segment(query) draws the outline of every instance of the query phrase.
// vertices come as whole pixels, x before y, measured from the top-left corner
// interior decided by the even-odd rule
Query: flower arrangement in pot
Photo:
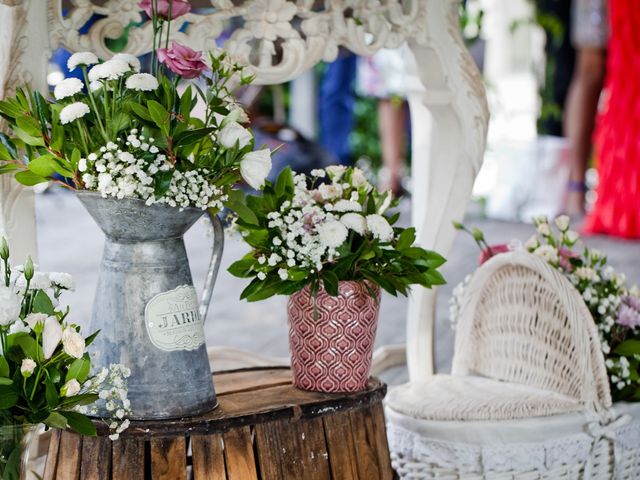
[[[48,427],[69,428],[83,435],[96,435],[96,426],[86,415],[95,411],[95,402],[103,402],[111,420],[105,419],[113,440],[128,426],[129,401],[127,395],[128,368],[120,364],[91,373],[92,363],[87,348],[99,334],[99,331],[85,338],[81,335],[80,328],[69,320],[70,308],[59,308],[58,303],[63,292],[73,288],[72,276],[62,273],[45,273],[36,270],[29,258],[24,265],[12,267],[9,260],[10,254],[6,240],[1,238],[0,246],[0,479],[26,479],[23,464],[26,458],[23,454],[30,435],[38,424],[43,423]]]
[[[570,228],[569,216],[561,215],[551,222],[544,216],[533,219],[537,231],[522,245],[515,241],[507,250],[503,245],[489,246],[482,233],[476,229],[469,230],[460,223],[453,224],[457,228],[471,233],[483,252],[481,262],[510,249],[523,248],[529,252],[542,258],[566,277],[581,295],[597,327],[602,351],[609,378],[613,401],[640,401],[640,289],[626,286],[626,276],[607,264],[607,258],[598,250],[585,247],[579,250],[582,242],[578,233]],[[450,304],[450,315],[453,325],[455,325],[466,285],[469,278],[455,288]]]
[[[107,236],[94,305],[92,328],[102,330],[95,362],[105,366],[131,356],[130,398],[134,418],[168,418],[203,412],[214,407],[216,403],[203,331],[203,322],[221,258],[223,231],[217,214],[225,205],[233,209],[242,202],[243,192],[237,187],[242,181],[259,190],[271,168],[271,152],[267,149],[254,150],[254,136],[245,125],[249,119],[232,94],[235,86],[251,82],[252,75],[220,49],[206,55],[169,40],[171,20],[190,11],[189,2],[144,0],[138,6],[147,12],[154,26],[151,72],[142,72],[139,60],[130,54],[118,54],[103,63],[91,52],[74,53],[68,60],[70,70],[80,69],[84,80],[69,78],[56,85],[53,99],[46,100],[40,93],[22,89],[14,97],[0,101],[0,114],[7,120],[13,136],[0,134],[0,172],[14,175],[16,180],[28,186],[54,180],[73,190]],[[214,225],[215,245],[202,305],[197,302],[182,236],[207,211]],[[66,178],[65,183],[55,179],[55,174]]]
[[[245,300],[258,301],[277,294],[288,295],[289,336],[294,384],[301,389],[331,392],[361,391],[367,384],[378,317],[381,288],[393,295],[406,295],[413,284],[429,287],[445,283],[437,269],[446,261],[439,254],[415,246],[415,229],[393,227],[400,214],[390,215],[388,210],[394,203],[390,192],[379,194],[369,183],[360,169],[333,166],[314,171],[310,177],[284,169],[273,186],[268,183],[261,196],[247,196],[245,209],[238,209],[237,225],[245,241],[253,248],[246,256],[230,266],[229,271],[235,276],[253,279],[240,296]]]

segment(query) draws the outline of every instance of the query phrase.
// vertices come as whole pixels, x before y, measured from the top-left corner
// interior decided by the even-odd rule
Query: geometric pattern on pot
[[[350,392],[362,390],[367,387],[379,311],[380,288],[372,285],[377,297],[373,299],[362,282],[344,281],[339,284],[339,296],[335,297],[331,296],[322,289],[318,293],[314,303],[308,287],[290,296],[288,303],[289,333],[289,342],[294,385],[305,390],[328,392]]]

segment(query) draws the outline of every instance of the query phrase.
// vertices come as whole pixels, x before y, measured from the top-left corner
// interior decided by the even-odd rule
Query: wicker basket
[[[579,292],[557,271],[540,258],[524,251],[499,254],[477,269],[465,291],[456,337],[452,374],[435,376],[420,382],[411,382],[391,390],[386,401],[389,440],[394,468],[402,479],[603,479],[640,479],[640,404],[612,404],[609,384],[596,326]]]

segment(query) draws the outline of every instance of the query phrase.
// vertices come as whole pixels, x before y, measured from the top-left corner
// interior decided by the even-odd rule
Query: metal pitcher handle
[[[221,262],[224,246],[224,230],[220,219],[217,214],[213,214],[207,210],[207,212],[212,224],[214,236],[214,243],[209,268],[205,282],[202,298],[199,309],[200,317],[203,323],[205,322],[212,296],[218,272]]]

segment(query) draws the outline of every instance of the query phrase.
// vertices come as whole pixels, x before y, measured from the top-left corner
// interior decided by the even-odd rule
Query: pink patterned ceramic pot
[[[373,299],[362,282],[344,281],[339,283],[339,296],[333,298],[321,288],[316,297],[317,312],[314,316],[314,299],[307,287],[291,296],[288,302],[289,338],[294,386],[306,390],[328,392],[352,392],[365,389],[369,374],[379,311],[380,288],[372,285],[377,297]]]

